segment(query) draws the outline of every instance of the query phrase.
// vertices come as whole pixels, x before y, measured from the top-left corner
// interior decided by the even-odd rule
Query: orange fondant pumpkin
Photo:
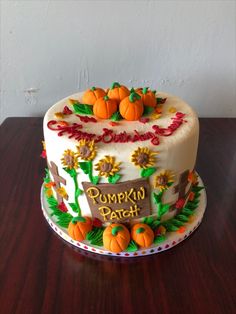
[[[84,94],[82,98],[82,102],[85,104],[94,105],[97,100],[98,99],[105,96],[106,94],[106,92],[101,88],[92,87],[92,88],[87,90]]]
[[[157,91],[151,91],[147,87],[143,88],[139,88],[135,91],[141,96],[142,101],[145,107],[146,106],[147,106],[155,108],[157,104],[156,99],[155,92]]]
[[[154,233],[152,229],[146,224],[140,223],[138,223],[134,225],[131,230],[131,238],[141,247],[147,248],[148,247],[153,243],[154,239]]]
[[[112,115],[113,113],[117,111],[117,103],[115,100],[111,99],[107,96],[98,99],[95,103],[93,107],[93,112],[96,117],[103,119],[109,119]]]
[[[72,239],[79,241],[81,241],[85,239],[88,232],[92,230],[92,221],[90,217],[75,217],[77,218],[73,218],[68,227],[68,233]]]
[[[117,82],[114,82],[111,87],[108,91],[108,94],[109,98],[116,100],[117,102],[118,103],[126,97],[129,96],[130,92],[128,88],[123,85],[121,85]]]
[[[127,248],[130,241],[130,234],[128,230],[124,225],[120,224],[115,224],[115,223],[110,225],[104,230],[103,237],[103,244],[106,249],[112,252],[118,253],[123,251]]]
[[[122,100],[119,107],[120,113],[123,118],[130,121],[134,121],[139,119],[142,115],[144,110],[143,104],[141,98],[141,96],[134,92],[132,92],[129,96]]]

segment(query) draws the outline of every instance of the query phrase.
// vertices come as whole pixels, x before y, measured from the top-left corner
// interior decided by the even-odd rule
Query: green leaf
[[[67,168],[63,168],[63,170],[67,172],[71,177],[75,177],[77,174],[75,169],[73,168],[71,169]]]
[[[55,196],[50,196],[52,197],[47,198],[48,204],[52,206],[57,206],[58,204],[57,200],[53,197]]]
[[[167,100],[165,98],[156,98],[157,104],[162,104]]]
[[[154,108],[153,107],[145,106],[144,105],[144,109],[143,116],[146,116],[150,114],[154,111]]]
[[[138,250],[138,247],[136,243],[132,240],[131,240],[128,246],[125,251],[130,252],[134,252]]]
[[[161,223],[160,220],[155,220],[155,222],[154,220],[150,226],[153,230],[157,228]]]
[[[184,225],[184,222],[181,221],[177,219],[173,218],[172,220],[171,218],[171,223],[178,227],[180,227]]]
[[[91,179],[92,179],[91,182],[96,185],[99,183],[100,177],[98,176],[92,176]]]
[[[143,219],[143,223],[150,225],[153,223],[154,219],[153,217],[146,217]]]
[[[78,187],[75,191],[75,196],[78,197],[82,194],[83,194],[83,190],[82,190],[79,188]]]
[[[141,177],[149,177],[153,174],[155,173],[156,169],[155,167],[150,167],[146,169],[142,169],[140,175],[141,173]]]
[[[114,115],[111,116],[111,120],[114,121],[119,121],[123,119],[119,111],[116,112],[112,114]]]
[[[93,113],[93,106],[86,104],[77,103],[73,104],[73,106],[75,113],[79,114],[83,114],[92,115]]]
[[[157,206],[157,213],[159,218],[160,218],[169,210],[170,206],[171,205],[167,204],[158,203]]]
[[[76,204],[77,203],[68,203],[70,207],[71,207],[74,212],[77,212],[78,208]]]
[[[193,214],[193,210],[192,210],[188,208],[184,207],[181,212],[183,214],[188,216]]]
[[[101,246],[103,245],[103,234],[104,230],[103,226],[102,228],[96,228],[96,226],[93,230],[87,233],[86,238],[92,245]]]
[[[87,162],[79,162],[80,167],[85,174],[90,174],[92,169],[92,163],[89,161],[85,161]]]
[[[188,222],[188,220],[189,220],[187,216],[182,214],[178,214],[175,218],[184,222]]]
[[[108,182],[113,184],[117,183],[117,182],[121,177],[122,176],[116,173],[115,175],[111,176],[108,177]]]
[[[159,244],[165,241],[166,240],[166,236],[164,235],[160,235],[156,237],[155,236],[154,243],[155,244]]]
[[[192,189],[192,191],[197,192],[202,190],[206,188],[203,186],[193,186]]]
[[[153,192],[153,196],[155,204],[157,204],[161,202],[161,197],[162,199],[163,192],[160,192],[157,194]]]

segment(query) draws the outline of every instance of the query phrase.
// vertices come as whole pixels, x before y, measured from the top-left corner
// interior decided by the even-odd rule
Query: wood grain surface
[[[208,201],[207,210],[202,224],[192,236],[171,250],[151,256],[132,259],[122,259],[100,256],[77,249],[64,242],[49,227],[42,214],[40,203],[40,189],[44,175],[45,161],[41,158],[42,118],[9,118],[1,125],[1,178],[0,185],[1,189],[0,252],[0,314],[17,313],[62,313],[71,314],[110,313],[115,314],[128,313],[194,313],[201,314],[236,313],[236,305],[234,301],[236,296],[235,220],[236,206],[236,119],[200,119],[200,139],[197,168],[206,186]]]

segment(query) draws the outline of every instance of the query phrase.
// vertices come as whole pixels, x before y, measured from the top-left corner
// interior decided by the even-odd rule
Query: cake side
[[[77,112],[75,104],[81,104],[83,100],[83,93],[77,93],[60,101],[50,108],[44,118],[44,134],[49,171],[47,177],[46,193],[57,200],[60,209],[73,219],[75,224],[77,217],[90,217],[101,226],[108,226],[112,223],[134,226],[145,221],[157,221],[156,226],[162,222],[168,221],[177,216],[187,203],[193,201],[194,195],[192,189],[197,187],[197,177],[194,171],[197,152],[199,128],[197,115],[190,106],[177,97],[162,93],[157,93],[157,99],[167,99],[159,112],[158,106],[136,121],[105,119],[98,118],[89,112]]]

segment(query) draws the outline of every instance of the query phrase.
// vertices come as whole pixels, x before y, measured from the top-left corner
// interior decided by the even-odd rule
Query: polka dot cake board
[[[202,191],[199,199],[200,201],[197,209],[195,209],[194,216],[194,220],[185,224],[185,230],[183,233],[175,232],[166,232],[166,239],[162,243],[158,244],[154,244],[148,248],[138,250],[134,252],[129,252],[113,253],[106,250],[102,247],[92,245],[87,241],[79,242],[71,238],[68,234],[67,229],[59,226],[56,221],[57,218],[51,216],[51,211],[47,202],[42,185],[41,192],[41,202],[43,214],[49,225],[57,235],[72,245],[80,249],[95,253],[102,255],[114,256],[119,257],[135,257],[149,255],[158,253],[170,249],[189,237],[197,228],[200,224],[203,218],[206,207],[207,202],[206,193],[204,189]],[[203,187],[203,183],[199,175],[199,184]]]

